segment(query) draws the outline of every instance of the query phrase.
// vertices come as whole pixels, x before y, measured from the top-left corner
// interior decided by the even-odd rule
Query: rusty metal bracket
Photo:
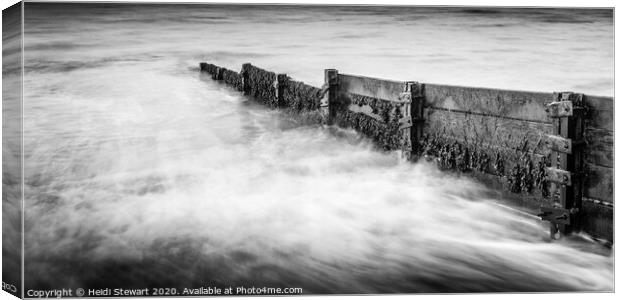
[[[412,119],[411,117],[404,117],[399,120],[399,129],[404,129],[409,128],[413,126]]]
[[[571,186],[573,177],[574,174],[568,171],[555,168],[551,167],[547,167],[546,170],[547,180],[551,182],[562,184],[567,186]]]
[[[551,150],[563,153],[569,154],[573,153],[574,148],[586,144],[582,141],[574,141],[570,139],[555,135],[545,135],[545,143]]]
[[[584,94],[569,92],[553,92],[553,102],[546,104],[545,109],[549,117],[554,118],[570,117],[575,115],[578,113],[585,113],[584,104]]]
[[[572,216],[576,213],[576,210],[567,209],[563,208],[550,207],[540,206],[540,213],[537,215],[543,220],[548,221],[554,224],[570,225]]]
[[[410,91],[405,91],[401,93],[400,92],[398,99],[403,102],[411,102],[412,100],[412,95]]]
[[[569,91],[567,92],[554,92],[553,95],[553,101],[569,101],[573,103],[577,106],[582,106],[583,104],[584,98],[584,94],[578,93],[574,93]]]
[[[557,118],[573,116],[574,106],[573,108],[573,103],[570,101],[556,101],[547,104],[545,109],[548,114],[549,117],[553,118]]]

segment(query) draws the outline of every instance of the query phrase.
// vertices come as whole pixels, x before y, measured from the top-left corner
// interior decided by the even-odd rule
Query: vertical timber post
[[[411,132],[412,144],[412,152],[416,154],[416,157],[422,153],[421,144],[424,125],[423,112],[424,105],[425,99],[425,88],[423,84],[416,82],[411,86],[412,98],[412,105],[411,109],[412,119],[412,128]]]
[[[216,67],[213,74],[212,75],[212,79],[215,80],[221,80],[222,78],[222,74],[223,68],[219,67]]]
[[[580,223],[578,219],[581,207],[583,187],[583,141],[584,119],[584,95],[570,92],[562,92],[554,93],[553,101],[547,105],[547,114],[553,121],[553,135],[547,136],[547,143],[551,149],[551,166],[546,169],[547,179],[551,184],[552,207],[541,207],[541,218],[550,222],[550,235],[553,240],[558,233],[566,234],[578,228]]]
[[[404,84],[402,93],[400,93],[399,97],[403,110],[403,115],[399,122],[399,126],[400,144],[402,152],[403,157],[409,160],[412,158],[412,144],[413,140],[412,135],[412,101],[413,97],[412,92],[412,87],[416,82],[405,82]]]
[[[245,63],[242,65],[242,69],[240,73],[241,79],[241,84],[242,90],[244,95],[249,95],[250,93],[249,74],[249,69],[252,65],[249,63]]]
[[[331,125],[336,116],[336,112],[338,103],[338,89],[339,85],[338,74],[338,70],[334,69],[325,69],[324,78],[325,82],[324,89],[328,89],[321,101],[320,107],[324,120],[327,125]]]
[[[421,143],[424,121],[423,117],[424,97],[424,85],[414,81],[407,81],[404,86],[403,91],[399,96],[399,100],[403,102],[404,108],[404,115],[400,122],[401,138],[402,139],[401,143],[404,156],[408,159],[416,160],[421,151]]]
[[[285,74],[276,74],[276,79],[274,83],[275,95],[275,100],[274,105],[275,107],[279,107],[284,106],[283,98],[288,79],[288,76]]]

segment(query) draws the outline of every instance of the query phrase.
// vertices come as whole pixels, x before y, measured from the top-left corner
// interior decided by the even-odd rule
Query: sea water
[[[339,293],[604,290],[613,289],[613,256],[597,244],[566,239],[549,243],[547,226],[536,218],[499,205],[482,186],[469,179],[438,171],[432,164],[404,162],[397,153],[378,152],[369,141],[351,130],[297,125],[282,114],[253,103],[236,91],[200,76],[196,68],[201,60],[238,70],[245,61],[320,87],[324,68],[337,68],[340,72],[399,80],[551,92],[568,90],[606,96],[613,94],[613,19],[611,10],[373,7],[225,6],[191,5],[49,4],[25,3],[24,71],[25,288],[160,288],[249,287],[301,287],[305,293]]]

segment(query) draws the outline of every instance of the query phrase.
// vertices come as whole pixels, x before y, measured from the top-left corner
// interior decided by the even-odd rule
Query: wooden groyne
[[[434,160],[442,168],[469,174],[501,193],[501,197],[549,221],[551,234],[582,230],[598,238],[613,242],[613,99],[570,92],[543,93],[454,86],[422,83],[414,81],[393,81],[339,73],[336,69],[325,69],[325,84],[319,88],[294,80],[285,74],[278,74],[247,64],[238,72],[208,63],[200,63],[200,70],[270,107],[285,109],[321,123],[353,128],[374,140],[384,150],[399,150],[411,160],[423,159]]]

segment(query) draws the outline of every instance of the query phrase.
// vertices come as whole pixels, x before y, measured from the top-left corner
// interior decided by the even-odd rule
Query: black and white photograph
[[[614,160],[615,8],[613,3],[569,5],[471,5],[455,2],[450,5],[395,3],[237,2],[59,1],[25,0],[2,5],[2,292],[21,298],[71,298],[349,295],[503,293],[614,293]]]

